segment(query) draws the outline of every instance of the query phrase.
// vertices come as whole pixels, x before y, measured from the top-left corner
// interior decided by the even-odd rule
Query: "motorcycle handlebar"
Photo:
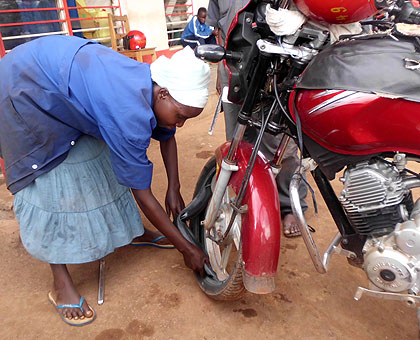
[[[203,60],[214,63],[220,62],[223,59],[235,61],[240,61],[242,58],[242,52],[226,51],[223,46],[211,44],[207,44],[205,45],[201,45],[196,47],[195,52],[195,56]]]

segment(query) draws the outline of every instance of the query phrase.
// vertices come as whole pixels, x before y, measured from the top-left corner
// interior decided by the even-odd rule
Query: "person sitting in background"
[[[202,7],[198,10],[197,14],[192,18],[185,28],[181,38],[182,43],[183,47],[190,46],[192,49],[199,45],[208,44],[217,44],[216,40],[217,30],[214,30],[214,28],[205,24],[207,13],[206,8]]]

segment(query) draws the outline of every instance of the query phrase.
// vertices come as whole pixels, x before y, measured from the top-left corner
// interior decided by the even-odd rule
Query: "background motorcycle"
[[[213,298],[223,300],[238,299],[246,290],[256,293],[268,293],[274,290],[274,278],[277,269],[281,231],[280,210],[277,189],[274,177],[278,173],[285,150],[292,137],[298,144],[302,153],[301,163],[290,185],[291,204],[306,246],[317,271],[325,274],[332,253],[346,256],[351,264],[362,267],[371,283],[369,288],[358,287],[355,300],[366,294],[380,298],[401,300],[412,306],[419,304],[420,270],[420,200],[414,203],[411,190],[420,186],[420,175],[406,168],[408,160],[420,161],[420,133],[417,125],[420,120],[420,94],[416,93],[420,83],[420,45],[417,38],[403,35],[395,22],[420,23],[420,10],[410,1],[383,1],[369,2],[347,21],[354,22],[371,15],[387,4],[388,21],[370,21],[382,34],[354,37],[328,47],[329,32],[315,21],[308,21],[293,36],[275,37],[264,20],[267,1],[251,1],[235,18],[228,34],[225,47],[207,45],[197,48],[196,55],[211,62],[225,61],[230,70],[229,101],[242,104],[233,140],[221,145],[203,169],[196,186],[193,202],[178,216],[177,224],[183,234],[209,254],[211,267],[206,267],[206,277],[196,276],[203,291]],[[310,172],[339,230],[321,258],[305,219],[299,201],[298,188],[306,171]],[[258,150],[264,133],[281,136],[275,157],[268,161]],[[261,130],[254,146],[241,140],[246,127]],[[332,188],[330,182],[342,169],[343,190],[337,195]],[[331,6],[332,20],[324,16],[324,21],[333,20],[347,8]],[[272,8],[287,8],[289,1],[271,1]],[[301,7],[310,18],[320,18],[322,13],[315,13],[308,7]],[[296,0],[296,4],[305,4],[305,0]]]

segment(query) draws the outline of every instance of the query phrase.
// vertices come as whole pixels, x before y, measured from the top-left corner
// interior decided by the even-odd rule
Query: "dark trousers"
[[[212,35],[207,38],[206,39],[194,37],[183,39],[181,40],[182,42],[183,47],[189,46],[193,49],[198,46],[200,45],[209,44],[217,44],[216,39],[217,38],[213,35]]]

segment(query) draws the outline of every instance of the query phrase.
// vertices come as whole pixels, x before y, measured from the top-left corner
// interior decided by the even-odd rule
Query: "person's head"
[[[201,7],[198,9],[197,16],[197,17],[201,24],[204,24],[206,19],[207,11],[205,7]]]
[[[194,53],[190,47],[187,47],[182,50],[174,54],[171,59],[162,56],[155,61],[151,66],[151,75],[154,83],[153,92],[153,109],[159,126],[171,129],[178,127],[182,127],[186,119],[192,118],[198,116],[202,111],[207,102],[208,96],[208,86],[210,78],[210,67],[204,62],[195,57]]]
[[[203,110],[203,108],[194,107],[185,105],[180,103],[173,98],[170,94],[167,88],[161,87],[154,82],[153,95],[154,100],[153,111],[154,111],[158,126],[163,127],[169,129],[173,129],[177,127],[182,127],[187,119],[197,117]]]

